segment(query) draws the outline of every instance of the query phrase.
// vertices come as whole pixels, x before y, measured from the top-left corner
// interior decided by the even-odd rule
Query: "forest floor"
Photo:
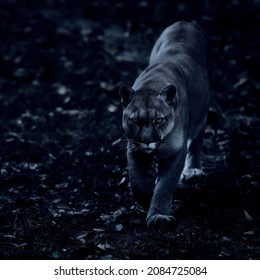
[[[258,109],[259,99],[259,53],[257,5],[255,1],[230,1],[224,8],[195,1],[176,2],[173,6],[172,1],[124,1],[73,1],[0,1],[0,127],[0,259],[260,259],[260,253],[259,123]],[[173,209],[177,218],[176,227],[167,230],[149,231],[146,227],[144,210],[134,202],[128,184],[125,150],[120,143],[125,137],[121,124],[122,110],[118,93],[118,86],[124,82],[132,83],[140,71],[146,67],[152,46],[162,30],[168,25],[179,20],[196,20],[206,29],[211,43],[213,76],[212,81],[212,102],[209,114],[203,149],[203,165],[206,177],[196,182],[180,185],[173,198]]]

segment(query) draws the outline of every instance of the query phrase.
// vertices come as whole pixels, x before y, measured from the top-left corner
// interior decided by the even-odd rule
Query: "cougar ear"
[[[161,91],[160,95],[165,99],[165,100],[169,105],[175,107],[176,105],[176,91],[177,91],[175,86],[174,85],[170,85],[166,87]]]
[[[121,85],[119,89],[119,93],[121,97],[121,102],[124,108],[125,107],[126,107],[132,99],[133,97],[134,92],[135,92],[129,85],[125,84],[124,84],[122,85]]]

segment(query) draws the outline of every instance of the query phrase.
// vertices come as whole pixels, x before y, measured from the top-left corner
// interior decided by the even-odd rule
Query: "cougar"
[[[148,67],[138,76],[132,87],[125,84],[121,86],[119,91],[123,108],[122,124],[127,137],[127,159],[130,184],[134,198],[140,204],[148,209],[146,222],[149,227],[157,227],[175,220],[171,213],[171,206],[173,194],[180,179],[186,179],[203,174],[200,156],[209,103],[210,94],[206,51],[206,41],[203,31],[198,25],[187,22],[177,22],[164,30],[156,42],[151,53]],[[158,169],[155,182],[152,186],[148,182],[148,172],[154,159],[158,162]]]

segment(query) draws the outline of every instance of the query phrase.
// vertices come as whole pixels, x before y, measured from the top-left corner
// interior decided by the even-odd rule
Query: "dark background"
[[[257,115],[259,100],[259,9],[259,1],[191,1],[146,1],[93,1],[65,0],[55,1],[14,0],[0,2],[0,217],[0,258],[5,259],[260,259],[260,191],[258,183],[259,163],[259,119]],[[128,185],[124,141],[125,137],[121,125],[121,115],[122,111],[118,94],[118,86],[123,82],[132,83],[140,71],[146,67],[151,49],[156,39],[165,27],[178,20],[196,20],[206,29],[210,43],[212,74],[212,104],[210,109],[203,150],[206,178],[182,186],[175,194],[173,209],[178,220],[175,228],[153,232],[146,230],[145,213],[132,199]]]

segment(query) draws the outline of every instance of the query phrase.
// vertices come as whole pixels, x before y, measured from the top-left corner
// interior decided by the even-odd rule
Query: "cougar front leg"
[[[150,204],[152,195],[153,195],[153,190],[150,185],[149,187],[148,180],[148,172],[151,165],[152,159],[153,158],[149,155],[144,155],[137,152],[130,151],[127,156],[128,162],[128,170],[130,182],[130,186],[132,191],[133,196],[136,202],[141,205],[146,209],[149,209]]]
[[[175,219],[170,214],[171,210],[171,206],[173,193],[178,183],[185,161],[186,149],[184,148],[175,156],[159,163],[159,171],[157,180],[154,192],[149,210],[147,216],[147,224],[149,228],[154,227],[159,227],[166,223],[172,222]]]
[[[188,147],[188,151],[185,162],[185,166],[181,176],[181,180],[184,181],[188,181],[194,178],[195,177],[200,177],[204,175],[204,174],[201,168],[201,152],[202,148],[205,125],[206,124],[204,124],[196,137],[189,142]]]

